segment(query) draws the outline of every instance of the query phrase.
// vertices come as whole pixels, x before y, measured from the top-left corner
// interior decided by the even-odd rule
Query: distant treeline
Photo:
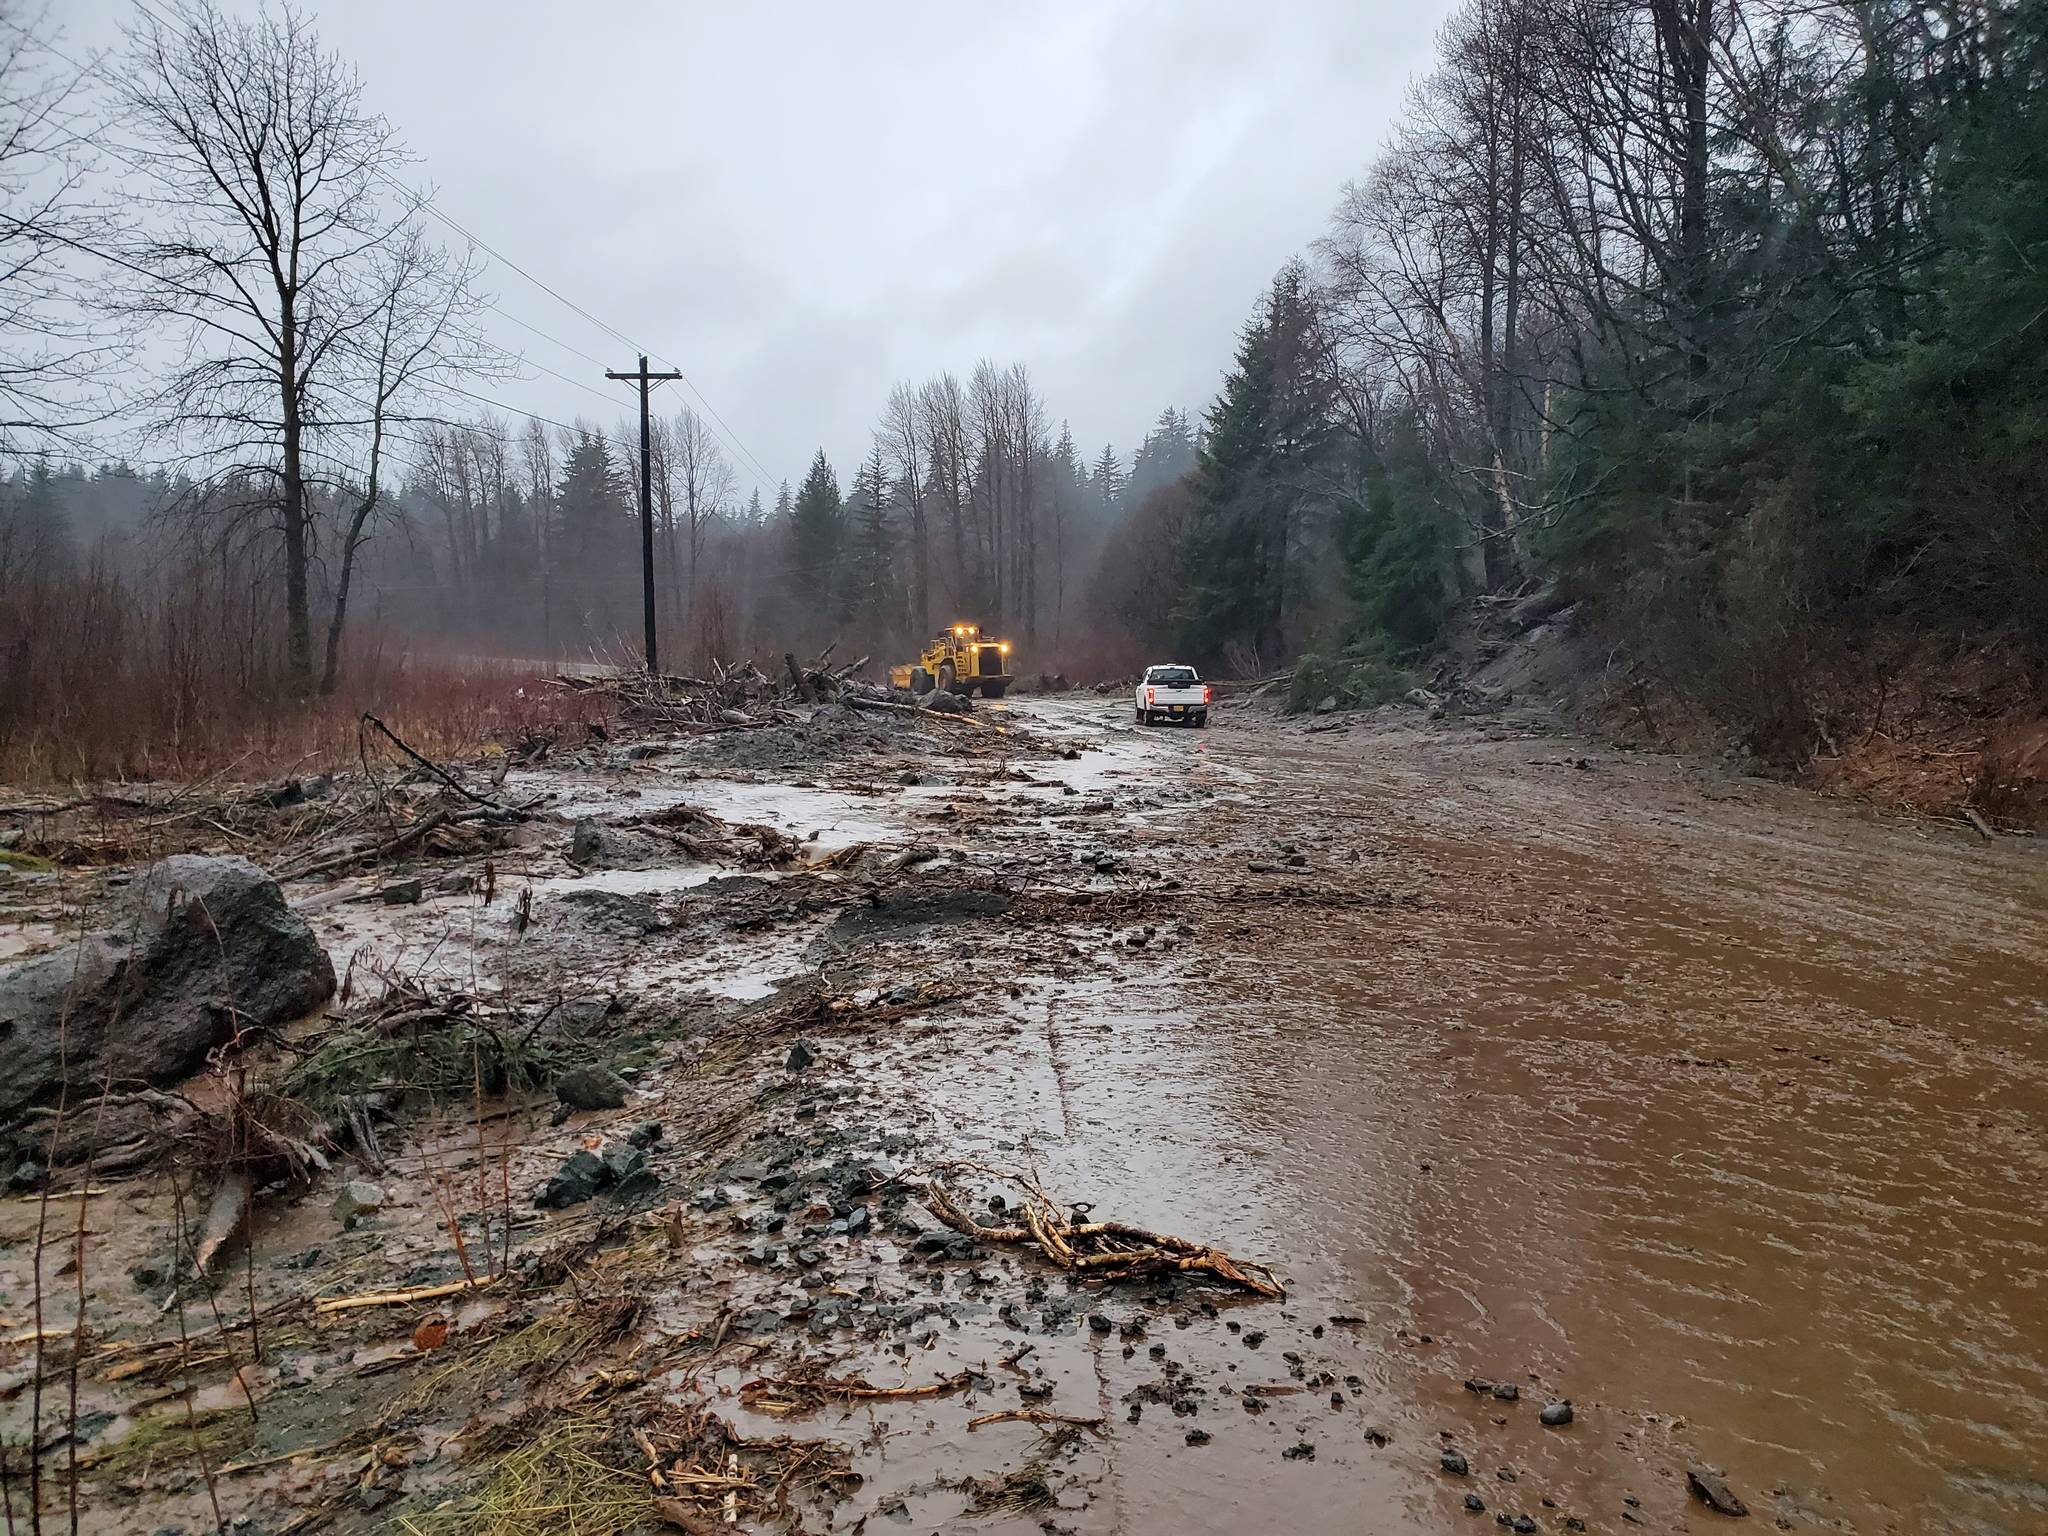
[[[825,645],[895,657],[943,622],[971,617],[1014,638],[1025,667],[1114,673],[1164,654],[1251,674],[1313,649],[1380,667],[1430,650],[1460,597],[1560,583],[1635,676],[1791,760],[1828,738],[1830,700],[1877,689],[1915,648],[1995,640],[2040,665],[2048,638],[2048,6],[2004,0],[1930,6],[1839,0],[1467,0],[1382,152],[1340,196],[1327,233],[1258,297],[1216,398],[1198,418],[1169,409],[1134,452],[1082,449],[1020,363],[902,383],[878,402],[871,452],[744,495],[720,434],[687,408],[659,421],[652,445],[659,621],[672,664]],[[452,382],[504,364],[477,336],[470,266],[426,241],[417,203],[384,207],[382,169],[401,149],[300,15],[231,23],[202,0],[181,0],[171,23],[145,18],[110,109],[165,147],[157,227],[127,236],[95,208],[59,232],[0,228],[24,282],[14,316],[41,344],[0,350],[1,438],[17,466],[0,485],[0,733],[55,706],[55,631],[118,612],[126,629],[72,647],[102,657],[164,648],[173,674],[272,698],[331,687],[348,653],[343,626],[532,659],[635,651],[640,625],[636,425],[466,416]],[[120,256],[110,310],[173,335],[180,363],[148,396],[182,469],[78,468],[55,419],[38,447],[32,425],[92,374],[92,349],[63,335],[68,254],[101,243]],[[308,221],[336,250],[273,262],[235,200],[178,171],[250,110],[300,111],[311,79],[324,114],[307,129],[356,179]],[[50,58],[25,45],[8,54],[0,111],[50,110]],[[264,285],[302,259],[326,286],[322,300]],[[19,148],[0,152],[0,187],[30,185]],[[205,87],[227,69],[249,86],[229,99]],[[280,167],[256,166],[252,184],[296,187]]]

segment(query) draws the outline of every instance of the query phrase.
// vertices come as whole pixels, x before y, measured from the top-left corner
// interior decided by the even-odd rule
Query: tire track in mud
[[[1056,1086],[1061,1115],[1060,1135],[1063,1141],[1070,1141],[1073,1134],[1070,1087],[1057,1025],[1057,1004],[1047,1003],[1044,1023],[1049,1063]]]

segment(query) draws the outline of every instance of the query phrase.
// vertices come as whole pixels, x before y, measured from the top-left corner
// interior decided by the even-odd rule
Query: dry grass
[[[651,1508],[651,1491],[646,1476],[619,1465],[610,1415],[599,1409],[576,1412],[549,1411],[538,1423],[524,1426],[512,1448],[496,1459],[487,1478],[473,1490],[418,1514],[399,1517],[399,1527],[411,1536],[614,1536],[645,1527]]]
[[[628,1332],[639,1315],[639,1303],[631,1298],[611,1298],[568,1307],[506,1328],[477,1347],[432,1368],[390,1399],[379,1419],[387,1426],[409,1416],[431,1414],[459,1406],[467,1412],[478,1408],[482,1393],[517,1382],[544,1382],[579,1364],[593,1363],[599,1352]]]
[[[256,1425],[246,1410],[237,1405],[200,1416],[195,1427],[178,1407],[166,1408],[139,1422],[126,1436],[81,1458],[81,1471],[111,1484],[181,1483],[200,1477],[202,1454],[207,1465],[216,1468],[254,1444]]]
[[[360,715],[373,712],[420,750],[437,758],[458,757],[566,724],[582,725],[603,716],[603,700],[558,689],[539,673],[509,664],[370,655],[361,659],[333,695],[298,700],[269,689],[180,697],[140,667],[109,676],[102,683],[0,733],[0,782],[28,785],[132,779],[191,779],[226,769],[245,779],[327,771],[355,763]]]

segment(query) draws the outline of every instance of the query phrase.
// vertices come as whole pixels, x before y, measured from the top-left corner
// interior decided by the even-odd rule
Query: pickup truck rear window
[[[1199,677],[1194,669],[1186,667],[1158,667],[1147,670],[1146,683],[1169,687],[1187,687],[1199,684]]]

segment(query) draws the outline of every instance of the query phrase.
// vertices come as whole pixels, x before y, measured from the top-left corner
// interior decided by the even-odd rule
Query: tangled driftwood
[[[975,1164],[955,1163],[940,1165],[927,1182],[927,1205],[933,1215],[952,1229],[990,1243],[1024,1244],[1036,1247],[1061,1268],[1105,1281],[1169,1272],[1204,1275],[1264,1298],[1284,1299],[1284,1289],[1266,1266],[1233,1258],[1221,1250],[1120,1222],[1087,1220],[1088,1206],[1069,1206],[1053,1198],[1033,1175],[1001,1171]],[[953,1197],[942,1178],[951,1173],[972,1173],[1020,1188],[1024,1196],[1015,1209],[1024,1224],[998,1227],[980,1224]]]
[[[966,1389],[973,1381],[973,1373],[964,1371],[931,1382],[890,1387],[879,1386],[861,1377],[836,1378],[814,1377],[753,1379],[740,1386],[740,1401],[749,1409],[778,1415],[812,1411],[829,1401],[901,1400],[941,1396]]]

